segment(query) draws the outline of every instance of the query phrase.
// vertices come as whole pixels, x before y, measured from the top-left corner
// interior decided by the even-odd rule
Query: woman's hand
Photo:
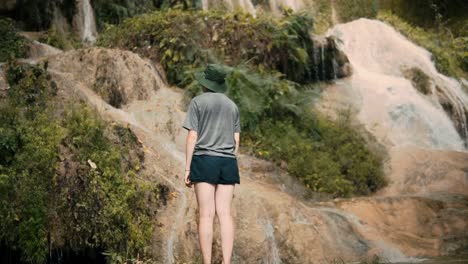
[[[187,171],[186,170],[184,179],[186,187],[190,188],[194,185],[193,184],[190,180],[189,178],[190,172],[190,171]]]

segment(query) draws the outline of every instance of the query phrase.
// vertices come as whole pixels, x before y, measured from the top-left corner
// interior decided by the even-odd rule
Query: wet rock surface
[[[445,177],[447,184],[437,187],[440,181],[435,174],[432,187],[417,191],[418,186],[425,186],[424,178],[414,183],[413,188],[406,191],[402,187],[411,177],[413,170],[421,170],[428,163],[401,165],[406,174],[400,181],[397,177],[387,191],[386,197],[382,196],[329,200],[319,199],[304,189],[299,182],[272,164],[246,155],[239,158],[241,183],[235,187],[232,212],[235,220],[236,238],[234,246],[233,263],[321,263],[335,260],[356,261],[377,253],[391,261],[411,261],[418,257],[438,256],[449,253],[455,253],[462,248],[468,232],[467,211],[467,192],[455,188],[453,180],[460,176]],[[155,257],[163,263],[200,263],[201,258],[198,246],[197,221],[197,203],[194,190],[185,187],[183,180],[185,133],[181,126],[184,117],[183,90],[166,86],[151,63],[130,52],[92,48],[67,52],[62,54],[48,57],[50,72],[61,92],[78,95],[92,105],[100,115],[119,124],[128,125],[141,142],[145,155],[144,165],[145,175],[151,175],[149,180],[160,181],[169,186],[168,202],[158,218],[152,246]],[[456,164],[454,175],[465,171],[466,153],[447,154],[446,162]],[[215,220],[213,262],[221,262],[221,242],[219,234],[219,221]],[[119,105],[114,102],[109,95],[113,88],[123,98]],[[102,86],[96,90],[96,83]],[[394,167],[393,171],[397,172],[399,167]],[[440,160],[435,155],[433,160]]]

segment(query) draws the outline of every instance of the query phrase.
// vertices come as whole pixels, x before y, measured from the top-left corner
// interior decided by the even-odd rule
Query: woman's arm
[[[192,187],[192,184],[189,178],[190,174],[190,167],[195,145],[198,137],[197,132],[193,130],[189,130],[187,135],[186,142],[186,164],[184,181],[187,187]]]
[[[188,171],[190,170],[190,167],[193,154],[195,145],[197,141],[197,136],[198,138],[197,132],[193,130],[189,130],[187,135],[186,142],[186,165],[185,170]]]
[[[235,144],[235,155],[237,158],[238,154],[239,144],[240,138],[240,134],[239,132],[235,132],[234,134]]]

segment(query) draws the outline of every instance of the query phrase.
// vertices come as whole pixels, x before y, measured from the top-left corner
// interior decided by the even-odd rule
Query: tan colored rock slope
[[[296,180],[271,164],[245,155],[240,156],[241,183],[235,187],[233,211],[236,227],[233,263],[327,263],[334,259],[355,260],[377,253],[391,261],[407,261],[414,257],[435,256],[459,250],[468,233],[468,203],[466,190],[456,188],[464,171],[466,178],[466,154],[442,154],[444,161],[453,168],[440,187],[436,176],[428,178],[428,189],[418,186],[425,183],[422,168],[428,163],[414,163],[399,166],[399,170],[420,171],[420,180],[411,188],[406,185],[409,180],[407,176],[394,177],[394,183],[383,192],[393,196],[333,200],[325,202],[316,202],[304,198],[307,193]],[[186,188],[183,181],[185,131],[180,126],[185,115],[182,104],[182,90],[166,86],[151,63],[130,52],[118,50],[93,48],[73,51],[49,57],[49,69],[62,92],[79,95],[96,108],[97,112],[106,119],[129,125],[144,145],[145,155],[145,171],[152,177],[147,180],[163,182],[171,188],[171,198],[157,220],[162,226],[155,231],[153,244],[154,252],[161,263],[201,263],[197,239],[197,206],[193,189]],[[216,220],[215,228],[214,263],[221,263],[219,227]],[[427,190],[443,190],[453,188],[455,194],[428,195]],[[114,107],[107,102],[119,102],[114,99],[121,98],[119,108]],[[410,196],[420,192],[427,195]],[[397,159],[394,164],[405,163]]]

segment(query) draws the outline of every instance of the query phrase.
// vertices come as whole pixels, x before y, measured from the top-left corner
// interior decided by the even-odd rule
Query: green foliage
[[[247,61],[251,64],[263,67],[270,70],[275,69],[285,73],[288,79],[300,82],[307,82],[313,76],[309,67],[313,44],[309,36],[309,31],[312,27],[312,18],[306,14],[290,14],[280,19],[269,16],[259,16],[257,19],[246,13],[238,12],[225,13],[220,11],[193,11],[167,10],[141,15],[127,20],[118,27],[110,26],[101,34],[98,45],[124,48],[136,51],[144,56],[151,58],[160,62],[164,68],[169,81],[174,84],[183,87],[190,83],[193,78],[188,72],[208,62],[217,62],[221,61],[229,65],[235,65]]]
[[[332,25],[332,10],[331,1],[329,0],[315,0],[314,2],[313,15],[315,23],[314,24],[314,33],[317,34],[324,34]]]
[[[92,2],[95,13],[97,28],[100,30],[104,28],[105,24],[119,24],[125,19],[134,16],[138,14],[149,12],[157,8],[159,1],[149,0],[95,0]]]
[[[294,113],[298,113],[302,110],[298,105],[302,102],[306,102],[311,99],[314,94],[308,94],[309,96],[302,95],[303,101],[298,100],[299,91],[296,89],[300,87],[296,83],[283,79],[281,74],[277,72],[256,72],[255,69],[244,66],[238,66],[231,69],[230,73],[227,78],[228,90],[226,94],[234,100],[240,107],[240,113],[242,117],[241,124],[245,129],[254,129],[264,116],[275,116],[281,119],[285,114]]]
[[[430,87],[431,89],[430,77],[426,74],[420,69],[416,67],[415,67],[408,69],[404,70],[404,76],[412,82],[413,86],[417,89],[422,93],[427,95],[427,94],[431,93]]]
[[[335,197],[350,196],[354,194],[365,195],[374,192],[385,184],[382,168],[382,157],[370,150],[365,140],[350,123],[349,115],[342,114],[336,122],[328,120],[311,109],[318,93],[313,90],[307,90],[293,82],[283,79],[280,73],[260,71],[254,68],[244,65],[235,67],[226,67],[228,71],[227,81],[228,87],[227,95],[236,102],[239,107],[241,115],[241,124],[244,135],[243,146],[250,150],[254,155],[280,163],[285,162],[290,173],[302,181],[306,186],[314,191],[328,193]],[[193,82],[186,93],[190,96],[200,93],[197,85]]]
[[[419,45],[427,49],[432,53],[437,69],[444,74],[459,77],[467,78],[468,66],[468,37],[459,37],[455,38],[441,31],[425,30],[419,27],[412,25],[393,14],[389,12],[379,12],[377,18],[388,23],[394,27],[407,37]]]
[[[66,239],[75,250],[85,246],[97,247],[104,246],[107,251],[123,254],[124,257],[128,257],[147,254],[145,246],[152,233],[155,207],[160,197],[160,192],[158,184],[150,184],[137,178],[137,174],[140,167],[140,159],[129,160],[125,166],[124,159],[129,156],[130,148],[134,148],[134,135],[130,134],[121,127],[116,127],[113,133],[120,132],[119,141],[113,144],[106,135],[106,123],[96,117],[93,110],[84,105],[69,107],[62,122],[69,133],[62,143],[74,153],[74,159],[81,164],[87,164],[88,160],[96,164],[96,169],[91,168],[81,179],[76,179],[61,178],[59,183],[62,187],[58,197],[68,198],[60,200],[59,211],[61,216],[59,220],[64,229]]]
[[[0,62],[8,61],[8,59],[24,57],[27,52],[27,40],[17,34],[17,30],[15,29],[13,20],[8,18],[4,18],[0,17]]]
[[[71,24],[74,15],[76,11],[76,0],[43,0],[39,1],[35,0],[17,0],[15,14],[15,20],[20,21],[22,24],[25,30],[39,31],[48,29],[51,25],[52,21],[54,17],[54,12],[56,8],[60,10],[67,20],[68,23]]]
[[[56,26],[52,25],[50,29],[46,32],[47,33],[38,40],[41,42],[63,50],[66,50],[74,48],[78,48],[82,47],[82,45],[80,41],[74,34],[70,33],[61,32]]]
[[[18,8],[17,13],[17,20],[23,21],[25,28],[31,30],[36,30],[36,31],[48,28],[50,24],[53,17],[53,9],[54,5],[53,0],[45,0],[41,1],[29,0],[19,0],[17,3]]]
[[[143,181],[138,176],[144,156],[136,137],[129,129],[116,125],[110,125],[99,118],[94,111],[84,104],[71,101],[67,103],[57,100],[55,86],[46,72],[46,67],[28,66],[12,63],[7,69],[7,78],[11,87],[5,99],[0,101],[0,129],[2,136],[0,143],[0,241],[9,247],[20,251],[24,262],[44,262],[50,250],[70,250],[78,251],[90,248],[103,248],[112,255],[118,255],[125,259],[138,255],[143,256],[148,255],[146,246],[151,238],[156,210],[163,198],[166,186]],[[63,111],[57,111],[62,106]]]
[[[465,11],[468,7],[468,2],[461,0],[414,0],[410,1],[404,0],[335,0],[335,7],[342,22],[347,22],[362,17],[375,18],[379,12],[389,12],[394,14],[403,20],[411,24],[430,30],[445,31],[445,33],[458,37],[468,36],[468,15]]]
[[[35,262],[41,262],[45,259],[47,252],[48,205],[51,198],[49,190],[53,186],[52,182],[56,163],[58,159],[57,147],[64,133],[63,129],[57,124],[56,120],[50,119],[51,109],[47,107],[47,103],[53,92],[48,89],[49,83],[44,69],[38,67],[24,68],[19,65],[13,65],[8,71],[8,80],[11,87],[8,91],[8,100],[3,100],[0,106],[1,130],[8,131],[8,137],[1,146],[2,161],[0,165],[1,185],[0,189],[6,190],[0,198],[0,228],[1,232],[0,239],[15,248],[22,249],[24,261]]]
[[[463,36],[467,36],[468,24],[468,15],[466,11],[468,7],[468,2],[461,0],[415,0],[411,1],[401,0],[381,0],[380,8],[383,10],[389,11],[410,23],[426,29],[432,29],[443,28],[452,32],[455,37]]]
[[[363,17],[369,18],[373,18],[376,16],[379,9],[379,0],[334,0],[335,4],[334,6],[339,15],[341,22],[347,22]]]
[[[255,147],[257,155],[279,162],[285,161],[289,172],[300,179],[306,186],[314,191],[328,193],[335,197],[347,197],[353,194],[367,195],[386,185],[381,167],[381,158],[369,150],[364,139],[349,125],[349,121],[345,118],[335,122],[328,120],[316,113],[311,112],[299,118],[277,121],[272,118],[263,120],[248,137]]]

